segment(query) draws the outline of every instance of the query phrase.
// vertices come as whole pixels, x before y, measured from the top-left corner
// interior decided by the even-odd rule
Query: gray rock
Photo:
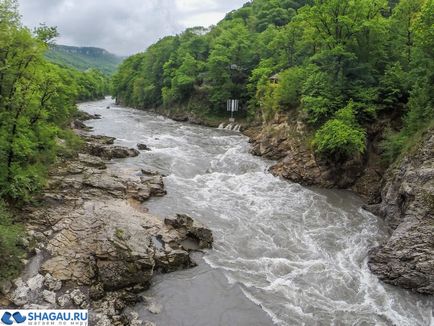
[[[80,306],[87,298],[87,297],[80,289],[76,289],[71,292],[70,296],[73,302],[76,306]]]
[[[51,291],[45,290],[44,290],[42,294],[43,297],[45,301],[51,304],[55,305],[56,303],[56,293]]]
[[[43,285],[45,279],[43,275],[39,274],[37,274],[37,275],[27,281],[27,284],[31,291],[35,291],[41,289]]]
[[[97,143],[86,143],[86,152],[91,155],[103,158],[109,160],[115,158],[119,159],[120,158],[135,157],[140,154],[138,150],[132,148],[128,148],[120,146],[108,145],[104,145]]]
[[[143,297],[144,301],[145,308],[151,313],[156,315],[160,314],[163,308],[163,306],[155,301],[156,300],[150,297]]]
[[[88,131],[92,129],[92,128],[89,127],[85,125],[82,121],[78,120],[74,120],[71,124],[71,127],[74,129],[83,130]]]
[[[16,279],[15,284],[16,288],[12,295],[12,299],[11,297],[13,303],[18,306],[22,306],[28,303],[29,297],[30,289],[22,279],[21,278],[17,280]]]
[[[113,145],[116,139],[115,137],[111,137],[102,135],[83,135],[82,137],[85,141],[93,143],[97,143],[103,145]]]
[[[44,310],[52,308],[49,304],[27,304],[22,307],[23,309],[34,310]]]
[[[90,299],[94,301],[102,299],[105,295],[105,293],[103,285],[99,283],[90,287],[89,293]]]
[[[168,273],[187,268],[196,266],[196,264],[191,260],[188,251],[183,250],[174,249],[176,250],[169,250],[165,252],[160,251],[155,254],[156,268],[165,273]]]
[[[51,274],[47,273],[45,277],[44,285],[48,290],[53,291],[58,291],[60,290],[62,286],[62,282],[52,277]]]
[[[392,231],[392,235],[385,243],[371,251],[368,264],[372,272],[385,282],[426,294],[434,294],[434,132],[432,128],[425,136],[424,140],[417,149],[392,167],[387,173],[384,179],[385,186],[382,191],[382,201],[379,205],[367,206],[368,209],[384,218]]]
[[[148,321],[145,321],[144,326],[156,326],[156,324],[152,322]]]
[[[141,143],[137,144],[137,148],[142,151],[151,151],[151,150],[147,145],[143,144],[139,144]]]
[[[71,305],[72,301],[70,294],[66,294],[62,295],[57,298],[57,302],[60,307],[63,308],[67,307]]]
[[[107,167],[104,161],[100,158],[96,156],[92,156],[87,154],[79,154],[79,162],[85,165],[86,166],[96,168],[102,170],[106,169]]]
[[[13,285],[12,282],[8,281],[5,281],[0,283],[0,294],[1,294],[5,295],[9,293],[12,288]]]
[[[186,215],[178,214],[175,219],[166,218],[164,221],[165,224],[172,227],[176,230],[184,235],[184,240],[190,238],[194,240],[198,241],[198,245],[200,249],[206,249],[212,248],[213,238],[212,232],[207,228],[198,222],[193,220],[192,218]]]

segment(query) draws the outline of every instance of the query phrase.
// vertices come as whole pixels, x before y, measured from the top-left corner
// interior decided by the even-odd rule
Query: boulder
[[[71,128],[74,129],[86,131],[88,131],[92,130],[92,128],[85,125],[82,121],[78,120],[73,120],[73,122],[71,124]]]
[[[173,228],[180,233],[181,242],[185,240],[190,239],[197,241],[199,249],[207,249],[212,248],[213,238],[212,231],[207,228],[198,222],[193,220],[189,215],[178,214],[175,219],[167,218],[164,221],[165,224]]]
[[[51,274],[47,273],[45,277],[44,284],[44,285],[48,290],[53,291],[59,291],[62,287],[62,282],[52,277]]]
[[[88,155],[89,154],[79,154],[78,159],[78,161],[84,165],[84,166],[96,168],[101,170],[105,170],[107,167],[105,163],[100,157]],[[84,169],[81,170],[84,171]]]
[[[138,156],[140,154],[138,150],[132,148],[128,148],[120,146],[108,145],[104,145],[97,143],[87,143],[85,148],[87,153],[94,156],[100,157],[107,160],[134,157]]]
[[[76,116],[77,118],[77,120],[84,121],[88,120],[101,119],[101,115],[97,114],[90,114],[86,112],[82,111],[78,111]]]
[[[160,271],[164,273],[168,273],[187,268],[194,267],[197,265],[191,260],[188,252],[184,250],[178,249],[172,250],[174,249],[169,249],[165,251],[159,251],[155,254],[156,268]]]
[[[95,143],[103,145],[113,145],[116,139],[115,137],[112,137],[100,135],[89,135],[85,134],[81,136],[86,142],[88,142]]]
[[[139,143],[138,145],[137,143],[137,148],[142,151],[151,151],[151,150],[147,145]]]
[[[87,296],[79,289],[74,289],[70,294],[71,299],[73,303],[77,306],[80,306],[87,298]]]
[[[68,307],[71,305],[72,301],[70,294],[67,293],[67,294],[62,295],[57,298],[57,302],[59,306],[59,307],[63,308]]]
[[[56,293],[51,291],[45,290],[44,290],[42,294],[43,297],[45,301],[53,305],[57,304],[56,303]]]
[[[15,281],[15,287],[16,287],[12,295],[11,300],[16,306],[22,306],[28,303],[29,299],[30,289],[24,281],[20,278],[19,279]]]
[[[27,281],[27,284],[31,291],[36,291],[41,289],[45,280],[44,276],[40,274],[37,274],[37,275],[31,278]]]

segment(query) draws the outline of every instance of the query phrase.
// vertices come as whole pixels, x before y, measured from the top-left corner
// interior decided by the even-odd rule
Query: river
[[[358,197],[347,191],[310,189],[277,178],[266,172],[272,162],[250,155],[248,139],[239,133],[180,123],[146,112],[115,106],[109,98],[103,101],[80,104],[81,110],[102,115],[102,119],[87,122],[96,133],[117,137],[117,144],[133,147],[138,143],[146,143],[152,150],[137,157],[112,162],[129,168],[157,170],[166,176],[164,180],[169,195],[144,203],[150,212],[159,216],[170,216],[180,212],[188,214],[211,228],[215,239],[214,249],[197,258],[199,267],[157,277],[148,294],[155,297],[162,306],[161,314],[153,315],[139,306],[134,307],[144,319],[154,321],[160,326],[194,326],[315,325],[369,325],[434,326],[432,299],[381,283],[367,268],[367,251],[386,237],[386,230],[380,219],[361,209],[362,203]]]

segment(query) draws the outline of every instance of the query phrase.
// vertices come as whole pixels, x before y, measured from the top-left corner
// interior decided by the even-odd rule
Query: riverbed
[[[168,194],[162,198],[155,198],[144,204],[151,213],[162,217],[182,213],[188,214],[211,228],[215,239],[214,249],[197,258],[199,266],[193,269],[157,276],[153,285],[147,294],[156,298],[162,308],[160,314],[153,314],[139,306],[135,308],[145,320],[151,320],[162,326],[273,325],[434,325],[433,299],[381,283],[369,270],[366,263],[368,251],[387,237],[387,231],[381,220],[361,208],[362,201],[351,192],[306,188],[275,177],[267,172],[272,162],[250,155],[248,138],[239,133],[176,122],[151,113],[117,106],[109,98],[102,101],[81,104],[80,109],[89,113],[102,115],[102,119],[86,122],[96,133],[116,137],[119,145],[134,147],[142,142],[152,148],[137,157],[112,162],[136,170],[155,170],[166,176],[164,180]]]

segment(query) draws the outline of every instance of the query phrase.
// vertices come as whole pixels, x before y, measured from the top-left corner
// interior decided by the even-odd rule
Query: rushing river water
[[[432,313],[434,305],[432,299],[380,283],[367,269],[367,252],[385,237],[386,232],[380,220],[360,208],[362,203],[357,197],[346,191],[309,189],[272,176],[266,171],[272,162],[250,155],[248,140],[242,134],[179,123],[145,112],[114,106],[111,100],[81,104],[81,110],[102,115],[103,119],[87,122],[97,133],[117,137],[117,144],[133,147],[138,143],[145,143],[153,150],[136,157],[113,163],[135,168],[157,170],[167,176],[164,181],[169,195],[162,198],[155,198],[145,204],[153,214],[163,216],[186,213],[210,227],[215,237],[215,248],[202,257],[197,268],[157,277],[149,293],[164,307],[159,315],[154,315],[136,306],[143,318],[154,321],[160,326],[196,326],[313,325],[374,325],[425,326],[434,325]]]

